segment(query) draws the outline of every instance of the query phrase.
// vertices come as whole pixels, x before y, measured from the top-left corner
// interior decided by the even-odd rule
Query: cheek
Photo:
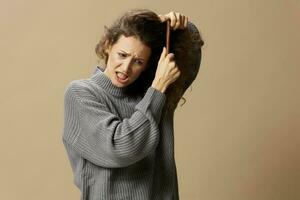
[[[144,70],[142,69],[137,69],[135,70],[134,70],[133,74],[134,74],[136,78],[138,78],[142,72]]]
[[[112,63],[117,64],[120,62],[118,58],[115,56],[113,57],[112,58]]]
[[[110,55],[108,60],[113,67],[118,64],[120,63],[119,59],[114,55]]]

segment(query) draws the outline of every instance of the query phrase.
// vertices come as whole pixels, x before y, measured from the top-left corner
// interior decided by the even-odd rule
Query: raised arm
[[[159,91],[153,87],[149,87],[145,95],[142,99],[135,107],[135,112],[128,118],[122,119],[110,112],[103,102],[100,101],[85,88],[73,82],[65,91],[65,97],[64,101],[65,109],[65,121],[63,137],[64,144],[78,153],[83,157],[96,165],[113,168],[128,166],[140,160],[153,151],[154,151],[159,141],[159,130],[158,125],[160,120],[161,114],[166,98],[165,94]]]

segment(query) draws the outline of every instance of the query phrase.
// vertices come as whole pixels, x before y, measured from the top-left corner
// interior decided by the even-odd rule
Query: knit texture
[[[74,176],[73,182],[81,191],[80,200],[179,200],[176,166],[174,156],[173,118],[174,112],[161,114],[166,101],[166,95],[153,87],[149,87],[144,96],[128,96],[125,89],[113,85],[110,79],[103,72],[102,68],[97,65],[94,72],[89,78],[70,81],[65,89],[64,98],[64,125],[62,139]]]

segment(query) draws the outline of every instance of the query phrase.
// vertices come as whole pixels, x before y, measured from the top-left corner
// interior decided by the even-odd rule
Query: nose
[[[129,74],[131,68],[132,60],[131,58],[127,58],[129,59],[125,59],[122,65],[122,72],[127,73],[125,74]]]

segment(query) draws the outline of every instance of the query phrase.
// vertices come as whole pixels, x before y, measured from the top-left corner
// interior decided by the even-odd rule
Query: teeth
[[[128,76],[125,75],[125,74],[118,72],[117,71],[117,75],[120,79],[125,80]]]

